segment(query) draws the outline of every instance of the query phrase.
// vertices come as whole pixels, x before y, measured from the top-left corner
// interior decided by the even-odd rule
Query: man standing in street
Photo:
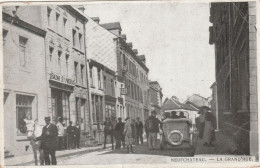
[[[113,138],[113,126],[111,121],[110,118],[106,118],[106,121],[104,123],[104,145],[103,149],[106,149],[107,136],[109,135],[111,136],[112,150],[114,149]]]
[[[58,150],[62,150],[63,146],[63,142],[64,132],[64,128],[62,124],[62,118],[58,118],[58,121],[56,125],[58,130]]]
[[[77,121],[75,126],[74,127],[75,132],[74,139],[75,137],[74,146],[77,150],[77,148],[80,149],[80,129],[79,122]]]
[[[152,150],[156,148],[157,133],[159,132],[159,127],[160,121],[157,117],[156,119],[156,111],[152,111],[151,114],[151,116],[149,116],[145,123],[145,125],[148,135],[148,142],[149,150]]]
[[[124,135],[124,122],[123,124],[122,119],[120,116],[118,119],[118,122],[115,127],[115,131],[114,131],[116,135],[116,144],[115,149],[120,149],[121,147],[121,142],[123,146],[124,149],[125,147],[125,143],[124,138],[125,140]]]
[[[75,137],[74,139],[75,133],[75,131],[72,125],[72,120],[71,122],[70,120],[69,125],[67,128],[68,143],[68,148],[69,150],[74,148],[74,141]]]
[[[46,165],[50,165],[50,161],[49,154],[51,157],[51,163],[52,165],[56,165],[57,163],[55,154],[57,146],[57,141],[58,131],[57,126],[49,122],[51,121],[50,117],[45,117],[45,120],[46,124],[43,128],[41,136],[36,138],[36,142],[37,140],[41,140],[41,149],[43,149],[44,153],[45,166]]]
[[[139,142],[139,138],[141,142],[142,145],[143,143],[143,135],[142,137],[143,133],[143,123],[141,122],[139,117],[137,117],[136,122],[136,130],[137,130],[136,134],[137,132],[136,137],[136,142],[138,146]]]

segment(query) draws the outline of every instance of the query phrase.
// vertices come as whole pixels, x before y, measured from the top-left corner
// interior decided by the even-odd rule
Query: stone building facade
[[[27,140],[26,127],[24,120],[28,114],[33,119],[37,119],[42,122],[47,112],[47,89],[45,67],[45,47],[44,49],[46,31],[40,28],[38,28],[14,16],[17,9],[3,8],[3,14],[2,12],[3,20],[2,19],[3,27],[2,31],[3,35],[3,82],[4,86],[3,90],[4,124],[4,143],[5,150],[17,155],[25,154],[32,151],[30,147],[29,150],[24,150],[29,144]]]
[[[39,84],[47,87],[45,91],[47,94],[44,101],[47,101],[46,108],[41,108],[44,110],[37,112],[42,115],[38,118],[40,125],[45,125],[44,117],[49,116],[53,119],[63,118],[63,123],[66,127],[71,120],[74,124],[77,120],[80,124],[82,133],[88,134],[90,130],[89,119],[89,103],[87,73],[87,61],[85,48],[85,25],[88,19],[77,9],[68,5],[63,6],[55,5],[50,5],[48,6],[20,6],[16,7],[10,6],[6,7],[6,12],[10,14],[15,13],[16,17],[27,23],[32,25],[37,28],[46,31],[46,35],[44,38],[44,44],[37,46],[38,50],[44,49],[43,61],[45,64],[38,68],[44,68],[45,80],[46,81]],[[87,143],[82,141],[82,145]]]
[[[149,84],[150,84],[150,88],[149,91],[150,95],[151,109],[156,111],[159,116],[161,113],[160,108],[161,110],[162,102],[163,93],[162,95],[162,89],[157,81],[150,81]]]
[[[211,3],[210,12],[210,22],[214,24],[209,28],[210,32],[210,39],[209,43],[215,45],[216,73],[217,95],[218,100],[219,126],[219,130],[227,134],[232,135],[233,140],[237,143],[237,153],[245,154],[258,155],[258,132],[257,85],[256,50],[256,6],[255,2],[235,2],[233,3]]]

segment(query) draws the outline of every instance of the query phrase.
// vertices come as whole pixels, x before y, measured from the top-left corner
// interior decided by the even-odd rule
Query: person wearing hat
[[[200,139],[201,137],[204,143],[204,146],[210,147],[214,145],[212,144],[215,140],[215,135],[216,123],[215,116],[211,113],[209,112],[210,108],[206,106],[202,106],[200,109],[199,113],[200,115],[197,120],[197,121],[200,126],[199,130],[200,132]]]
[[[44,155],[45,166],[46,165],[50,165],[50,162],[52,165],[56,165],[57,163],[55,154],[57,146],[57,142],[58,132],[57,126],[51,123],[50,121],[51,121],[50,117],[45,117],[45,119],[46,125],[43,127],[41,136],[36,138],[35,140],[41,140],[41,149],[43,149]],[[50,161],[49,154],[51,157],[51,163]]]
[[[156,145],[157,135],[159,131],[159,124],[161,123],[159,119],[157,118],[156,117],[156,113],[157,115],[156,111],[152,111],[151,114],[151,116],[149,116],[145,123],[145,128],[148,134],[148,146],[150,150],[152,150],[156,148]]]
[[[137,130],[136,135],[136,143],[138,146],[139,142],[139,138],[141,142],[142,145],[143,143],[143,135],[142,137],[143,133],[143,125],[142,120],[141,122],[139,117],[137,117],[136,122],[136,132]]]
[[[124,128],[125,141],[127,148],[127,153],[134,153],[132,143],[133,145],[133,134],[132,130],[131,121],[129,117],[128,116],[125,120],[126,122]]]
[[[120,117],[119,116],[118,121],[115,127],[115,131],[113,132],[115,132],[116,144],[115,149],[120,149],[121,147],[121,142],[123,146],[124,149],[125,147],[125,145],[124,138],[125,140],[124,135],[124,123],[122,122],[122,118]]]
[[[72,125],[72,121],[69,121],[69,126],[67,128],[67,135],[68,139],[67,137],[68,141],[68,147],[69,151],[70,149],[74,149],[74,144],[75,136],[74,138],[75,134],[75,129]]]

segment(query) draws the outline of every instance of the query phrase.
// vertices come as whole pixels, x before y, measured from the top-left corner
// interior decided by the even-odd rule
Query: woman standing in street
[[[200,115],[198,120],[200,125],[200,135],[204,143],[204,146],[212,147],[214,145],[211,143],[215,141],[215,136],[216,122],[215,118],[213,114],[209,112],[210,108],[206,106],[202,106],[200,110]]]
[[[124,129],[125,141],[126,146],[127,144],[127,153],[134,153],[132,145],[133,143],[133,134],[131,124],[130,118],[128,117],[124,120],[126,121]]]

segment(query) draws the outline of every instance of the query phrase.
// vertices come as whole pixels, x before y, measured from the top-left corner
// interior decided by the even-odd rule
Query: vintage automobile
[[[166,148],[184,148],[191,149],[191,151],[194,147],[194,142],[193,138],[194,130],[192,126],[191,120],[187,118],[169,118],[171,117],[167,118],[162,121],[160,135],[160,146],[161,150],[165,149]]]

